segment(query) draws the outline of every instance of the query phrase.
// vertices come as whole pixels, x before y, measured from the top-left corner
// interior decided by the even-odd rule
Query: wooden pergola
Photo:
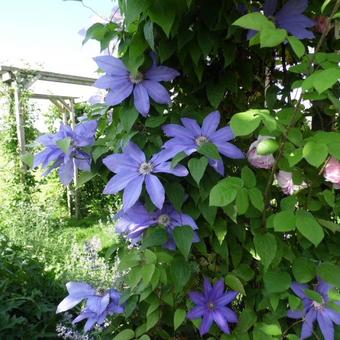
[[[80,97],[52,94],[47,94],[37,93],[31,90],[32,85],[38,81],[46,81],[56,83],[87,86],[92,86],[97,79],[93,78],[56,73],[45,71],[20,68],[9,66],[0,66],[0,72],[1,78],[3,82],[8,84],[13,90],[14,96],[14,106],[16,121],[18,144],[20,156],[23,156],[26,152],[26,148],[24,124],[24,115],[21,103],[21,94],[23,90],[28,90],[32,99],[37,99],[48,100],[56,106],[62,113],[64,123],[70,122],[73,128],[76,124],[76,116],[74,108],[75,101]],[[80,205],[78,189],[78,173],[76,167],[74,167],[74,183],[73,188],[67,186],[67,197],[69,212],[72,215],[72,206],[74,203],[74,210],[76,219],[80,216]],[[27,169],[25,164],[21,161],[21,167],[24,175]]]

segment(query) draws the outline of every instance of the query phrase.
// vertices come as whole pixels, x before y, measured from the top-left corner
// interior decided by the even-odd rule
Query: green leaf
[[[175,3],[171,0],[153,0],[151,8],[149,10],[149,15],[152,21],[158,24],[163,30],[167,36],[168,38],[176,16],[175,7]]]
[[[167,119],[167,117],[165,116],[150,116],[152,117],[148,117],[145,121],[145,126],[150,128],[154,128],[158,127],[164,123]]]
[[[322,295],[320,295],[317,291],[308,289],[304,289],[304,293],[311,299],[321,304],[323,303],[323,299]]]
[[[294,212],[290,210],[285,210],[275,214],[274,219],[274,230],[278,232],[286,232],[290,231],[295,230],[296,218]]]
[[[327,68],[329,69],[316,71],[302,82],[302,87],[305,91],[313,87],[316,89],[319,94],[320,94],[332,87],[340,78],[340,69],[338,68]]]
[[[237,193],[236,189],[230,186],[224,181],[221,181],[213,187],[210,193],[209,200],[209,205],[212,206],[222,207],[227,205],[234,201],[236,197]]]
[[[327,220],[322,219],[318,218],[320,219],[317,219],[320,224],[324,227],[328,229],[334,233],[336,232],[340,232],[340,224],[332,222]]]
[[[321,13],[323,13],[328,5],[332,0],[325,0],[322,5],[321,8]]]
[[[129,132],[137,119],[139,114],[135,107],[131,105],[130,106],[126,105],[124,105],[119,111],[120,119],[125,130],[125,131]]]
[[[192,176],[197,184],[198,186],[201,180],[203,176],[205,171],[208,164],[208,160],[206,157],[202,157],[199,159],[193,158],[189,160],[188,165],[188,167]]]
[[[183,261],[183,257],[176,257],[172,262],[170,268],[170,276],[174,284],[177,291],[181,291],[190,278],[191,274],[191,266],[185,261]]]
[[[210,103],[213,108],[218,108],[219,105],[223,99],[226,91],[226,82],[224,80],[220,81],[211,83],[208,83],[207,88],[207,96]]]
[[[77,188],[79,188],[92,179],[98,175],[98,173],[88,172],[80,172],[78,176],[78,179]]]
[[[282,332],[281,328],[279,324],[269,324],[261,323],[259,327],[263,333],[268,334],[266,335],[279,336],[283,333]]]
[[[215,223],[213,227],[214,232],[220,244],[221,246],[227,234],[227,223],[225,219],[218,219]]]
[[[267,27],[260,31],[260,45],[262,48],[265,47],[274,47],[284,42],[287,36],[287,31],[283,29],[269,28],[268,29]]]
[[[179,152],[181,153],[176,154],[174,158],[173,158],[171,162],[171,166],[172,168],[176,167],[177,164],[182,160],[188,156],[186,153],[182,152]]]
[[[266,290],[270,293],[278,293],[286,291],[290,288],[291,283],[291,279],[290,275],[286,272],[272,271],[267,271],[264,275],[264,282]]]
[[[233,131],[236,136],[244,136],[248,135],[257,129],[261,121],[261,118],[258,112],[262,110],[252,109],[247,111],[234,114],[231,119],[230,121],[230,125]]]
[[[148,43],[151,49],[154,50],[155,50],[154,41],[153,22],[149,21],[147,21],[144,26],[143,30],[145,39]]]
[[[337,287],[338,288],[340,288],[340,270],[339,266],[329,262],[325,262],[317,267],[317,275],[321,277],[321,279],[322,279],[328,283]]]
[[[299,232],[306,238],[316,246],[321,242],[324,237],[324,233],[322,228],[315,218],[311,213],[306,211],[301,210],[296,213],[296,226]]]
[[[153,274],[155,270],[155,264],[146,264],[139,270],[141,270],[141,274],[143,279],[144,285],[147,286],[150,282],[152,278]]]
[[[255,187],[248,190],[248,194],[250,199],[250,201],[254,207],[258,210],[262,212],[264,208],[264,201],[262,192],[259,189]]]
[[[287,39],[290,45],[297,56],[299,58],[301,58],[305,53],[305,47],[303,43],[300,40],[293,36],[288,36]]]
[[[137,74],[139,67],[143,64],[144,60],[144,52],[147,47],[146,41],[141,33],[137,32],[133,36],[129,45],[129,54],[127,59],[126,60],[127,65],[129,69],[130,69],[132,74]]]
[[[114,340],[130,340],[135,338],[135,332],[131,329],[126,329],[122,331],[117,335],[112,339]]]
[[[227,274],[225,278],[225,282],[231,289],[239,292],[243,295],[246,295],[243,284],[241,282],[236,276],[232,274]]]
[[[260,256],[261,260],[262,263],[264,267],[264,271],[267,271],[270,265],[274,259],[276,255],[277,250],[277,246],[276,239],[274,235],[269,233],[263,234],[257,233],[254,238],[254,242],[256,253]]]
[[[183,187],[180,183],[174,182],[176,183],[170,183],[165,185],[166,189],[166,193],[168,198],[175,208],[176,210],[180,211],[185,199],[185,192]]]
[[[184,226],[180,227],[176,227],[173,232],[174,238],[176,245],[185,258],[187,259],[187,258],[189,254],[193,239],[194,235],[194,233],[193,229],[189,226]]]
[[[174,330],[177,330],[179,326],[183,323],[186,317],[186,311],[182,309],[177,309],[174,314]]]
[[[243,181],[246,188],[251,188],[255,187],[256,183],[256,178],[254,173],[248,166],[244,166],[241,171],[241,177]]]
[[[57,141],[56,143],[58,146],[63,152],[67,154],[69,150],[71,144],[71,140],[72,141],[70,137],[67,137],[63,139]]]
[[[82,43],[83,44],[85,44],[88,40],[93,39],[99,41],[101,41],[104,37],[107,32],[106,26],[103,24],[99,23],[95,23],[87,29],[86,33],[85,38]]]
[[[22,155],[21,154],[21,158],[22,162],[26,164],[29,168],[33,168],[34,162],[34,155],[30,153],[26,153]]]
[[[328,155],[328,149],[326,145],[321,143],[317,143],[313,141],[308,141],[305,145],[303,149],[303,156],[307,161],[310,164],[315,167],[319,167],[326,159]]]
[[[302,283],[306,283],[310,281],[314,278],[315,274],[315,266],[310,260],[310,259],[303,257],[299,257],[295,259],[294,260],[292,266],[293,275],[297,281]]]
[[[199,147],[197,151],[208,158],[215,159],[221,159],[220,155],[217,148],[215,144],[209,142],[205,142],[207,143],[204,143]]]
[[[146,323],[147,325],[146,329],[147,331],[154,327],[158,322],[160,318],[160,311],[158,310],[156,310],[148,316],[147,319]]]
[[[163,229],[151,229],[144,238],[141,247],[142,249],[165,244],[168,239],[168,235],[166,231]]]
[[[238,215],[241,215],[246,213],[249,207],[248,191],[244,188],[243,188],[237,192],[236,200],[236,204]]]
[[[126,23],[128,24],[136,20],[142,12],[146,11],[149,6],[150,6],[151,2],[150,0],[128,0],[130,1],[126,1],[126,11],[125,15]]]
[[[273,154],[279,147],[279,145],[277,141],[273,139],[269,138],[271,139],[262,140],[257,146],[256,149],[256,153],[259,155],[264,155]]]
[[[340,143],[333,143],[328,145],[328,150],[330,154],[338,160],[340,160]]]
[[[267,17],[262,14],[258,12],[254,12],[245,15],[236,20],[232,25],[239,26],[243,28],[250,29],[258,31],[260,31],[265,28],[275,28],[274,24],[269,20],[268,21]]]

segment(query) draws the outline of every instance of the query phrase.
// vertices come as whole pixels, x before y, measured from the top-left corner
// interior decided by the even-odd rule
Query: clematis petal
[[[158,82],[149,80],[146,80],[142,82],[145,89],[146,89],[148,94],[156,103],[164,104],[168,104],[172,101],[171,100],[170,96],[166,88],[160,84]]]
[[[266,0],[264,4],[264,14],[268,17],[274,16],[275,10],[276,12],[277,4],[277,0]]]
[[[302,299],[307,298],[306,294],[304,292],[305,289],[308,289],[308,286],[304,284],[300,284],[296,282],[294,282],[291,284],[291,288],[296,295]]]
[[[215,169],[216,172],[218,173],[222,176],[224,176],[224,165],[222,160],[209,159],[208,161],[210,166]]]
[[[130,158],[131,158],[138,163],[146,162],[144,161],[146,160],[144,152],[134,143],[130,141],[124,148],[124,153]]]
[[[316,319],[316,311],[313,309],[311,309],[306,315],[304,320],[303,323],[301,333],[301,340],[305,339],[311,336],[313,332],[313,324]]]
[[[307,9],[308,5],[308,0],[288,0],[282,8],[277,14],[280,14],[286,16],[291,16],[297,14],[302,13]]]
[[[190,216],[186,214],[175,211],[171,214],[171,216],[173,221],[172,225],[175,226],[181,226],[186,225],[191,226],[193,230],[194,230],[198,229],[197,225],[194,219]]]
[[[325,313],[321,312],[317,313],[317,320],[322,333],[324,337],[324,340],[334,340],[334,327],[331,319],[328,318]]]
[[[138,172],[122,172],[124,173],[119,173],[112,177],[108,183],[106,185],[103,192],[105,194],[115,194],[123,189],[133,180],[139,176]]]
[[[129,96],[130,96],[133,90],[133,84],[128,80],[125,81],[120,83],[116,85],[111,87],[109,92],[108,93],[105,98],[105,103],[113,106],[119,104]]]
[[[146,187],[146,189],[149,194],[150,198],[154,205],[160,209],[164,206],[163,205],[165,198],[165,192],[164,188],[162,184],[156,176],[149,174],[150,175],[146,175],[145,181]]]
[[[224,279],[220,279],[214,284],[211,291],[210,292],[209,298],[214,301],[223,295],[224,289]]]
[[[155,66],[157,67],[153,67],[146,72],[145,74],[145,78],[149,80],[158,81],[170,81],[177,77],[180,73],[174,69],[169,67],[163,66]]]
[[[235,312],[229,308],[227,307],[218,307],[217,309],[223,316],[228,322],[232,323],[236,323],[238,322],[238,318]]]
[[[110,297],[108,293],[102,296],[93,296],[89,297],[87,301],[86,308],[95,313],[98,315],[102,314],[106,309],[109,303],[110,299]]]
[[[70,295],[77,296],[81,296],[85,297],[93,295],[97,292],[96,291],[91,285],[84,282],[76,282],[72,281],[67,283],[66,284],[66,288]]]
[[[230,126],[227,126],[220,129],[219,129],[211,134],[210,133],[209,139],[214,143],[222,142],[226,142],[231,140],[234,138],[234,134]]]
[[[131,170],[133,167],[133,161],[135,161],[127,156],[128,155],[122,154],[113,154],[104,158],[103,161],[104,165],[111,171],[115,173]],[[138,170],[136,165],[134,170]]]
[[[185,128],[192,131],[194,135],[198,136],[202,135],[202,133],[201,128],[195,119],[185,118],[181,118],[181,121]]]
[[[190,139],[188,140],[193,141],[194,141],[195,137],[194,133],[180,125],[176,124],[166,124],[166,125],[162,127],[164,134],[169,137],[174,137],[181,138],[184,140]]]
[[[81,302],[85,297],[79,296],[75,296],[69,295],[63,299],[59,304],[57,307],[56,313],[60,313],[68,310],[72,308]]]
[[[231,291],[224,293],[222,296],[217,299],[216,300],[216,304],[220,306],[229,304],[230,303],[234,300],[239,293],[236,291]]]
[[[93,144],[95,140],[94,135],[95,137],[97,126],[98,124],[96,120],[90,120],[83,123],[79,123],[74,129],[74,142],[76,146],[81,147],[87,146]]]
[[[329,284],[324,281],[319,279],[318,286],[317,284],[316,291],[319,292],[321,294],[326,302],[330,299],[328,297],[329,291],[333,286]]]
[[[208,297],[209,294],[212,289],[212,286],[208,278],[206,277],[204,277],[204,293],[205,297]]]
[[[287,316],[290,318],[297,319],[302,319],[304,315],[304,312],[299,310],[290,310],[287,312]]]
[[[205,312],[206,308],[203,306],[198,306],[196,307],[195,307],[190,311],[187,314],[187,318],[191,320],[194,320],[200,318]]]
[[[203,121],[202,128],[202,135],[206,136],[209,138],[210,135],[215,132],[220,122],[220,114],[218,111],[214,111],[207,115]]]
[[[229,326],[227,321],[223,316],[218,310],[215,310],[211,313],[213,314],[213,318],[216,323],[221,330],[225,333],[230,334],[230,331]]]
[[[124,190],[123,199],[123,210],[126,211],[129,209],[136,203],[140,196],[142,191],[142,187],[144,180],[145,176],[141,175],[140,175],[128,183]]]
[[[124,75],[128,75],[129,73],[126,67],[123,62],[119,59],[112,56],[99,56],[93,59],[95,60],[95,61],[99,67],[107,73],[109,74],[122,76]]]
[[[133,92],[134,94],[134,104],[138,112],[142,114],[142,116],[146,117],[149,112],[150,108],[150,102],[148,93],[146,89],[143,85],[143,83],[136,84]]]
[[[315,37],[313,33],[305,28],[313,27],[315,24],[315,22],[303,15],[297,15],[293,17],[289,17],[277,18],[277,25],[282,28],[286,29],[289,33],[295,36],[300,39],[312,39]]]
[[[85,319],[92,318],[90,317],[95,317],[95,314],[93,312],[83,311],[84,312],[80,312],[82,313],[76,317],[72,322],[72,324],[75,324]]]
[[[219,152],[225,156],[232,159],[242,159],[244,158],[244,154],[243,153],[239,148],[232,144],[228,142],[224,142],[226,143],[217,143],[216,145],[218,149]]]
[[[206,312],[203,316],[202,322],[200,326],[200,335],[202,336],[207,333],[208,333],[212,325],[214,318],[213,319],[213,314],[209,312]]]
[[[59,171],[59,176],[61,180],[61,182],[65,185],[67,185],[71,183],[73,179],[74,173],[74,168],[73,161],[72,159],[67,162],[61,165]]]
[[[332,309],[328,308],[326,308],[324,312],[327,317],[332,320],[335,324],[340,325],[340,313]]]
[[[97,321],[97,317],[91,317],[93,318],[88,318],[87,322],[85,324],[84,328],[84,332],[87,332],[91,330],[96,323]]]
[[[177,165],[176,167],[172,168],[171,166],[171,162],[165,162],[161,164],[156,165],[153,171],[155,173],[167,173],[172,174],[179,177],[184,177],[188,175],[188,170],[182,165]]]
[[[196,304],[200,305],[201,303],[201,305],[206,303],[206,299],[205,298],[201,293],[197,292],[190,292],[189,295],[190,299]]]

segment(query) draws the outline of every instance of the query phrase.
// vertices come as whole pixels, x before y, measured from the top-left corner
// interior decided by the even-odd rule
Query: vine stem
[[[287,136],[289,132],[294,126],[296,122],[296,115],[303,99],[304,93],[302,89],[299,97],[294,107],[294,112],[285,132],[283,134],[280,140],[278,153],[273,165],[265,188],[264,197],[264,208],[262,216],[262,223],[265,228],[266,214],[266,209],[270,201],[270,191],[275,174],[278,168],[278,164],[281,159],[287,139]],[[314,52],[309,61],[309,66],[311,70],[317,54],[325,40],[330,30],[331,26],[329,22],[327,27],[322,34],[318,42]],[[330,18],[332,18],[337,11],[340,6],[340,0],[337,0],[331,13]]]

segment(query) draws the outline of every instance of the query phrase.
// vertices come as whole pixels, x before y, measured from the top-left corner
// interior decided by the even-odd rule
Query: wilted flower
[[[220,279],[213,287],[207,278],[204,279],[204,293],[194,292],[190,292],[189,297],[197,306],[192,309],[186,316],[191,320],[197,319],[202,317],[202,321],[200,327],[200,335],[202,336],[207,333],[211,327],[213,322],[215,321],[219,328],[225,333],[230,334],[230,329],[228,323],[237,323],[238,319],[236,313],[226,306],[229,304],[235,299],[238,294],[238,291],[224,291],[224,279]]]
[[[61,180],[64,185],[68,185],[72,181],[74,174],[74,165],[79,169],[85,171],[90,171],[91,157],[88,153],[84,152],[81,148],[92,145],[95,140],[95,136],[97,125],[97,121],[91,120],[77,125],[74,129],[65,124],[61,124],[59,132],[52,134],[47,134],[38,138],[37,141],[47,147],[35,156],[33,166],[36,167],[41,163],[43,168],[48,168],[44,175],[47,175],[52,170],[59,167],[59,175]]]
[[[188,175],[187,169],[181,165],[172,168],[169,159],[174,156],[173,152],[164,150],[156,154],[147,162],[144,152],[135,144],[130,142],[123,150],[123,154],[113,154],[104,158],[103,162],[110,171],[117,173],[109,181],[104,189],[104,194],[115,194],[124,189],[123,200],[123,208],[125,212],[134,205],[141,195],[143,183],[145,182],[146,188],[151,200],[155,206],[162,209],[165,198],[165,191],[163,186],[159,179],[153,174],[164,173],[169,173],[179,177]]]
[[[81,311],[80,315],[73,320],[73,324],[81,321],[87,319],[84,330],[86,332],[93,328],[95,324],[100,325],[104,323],[108,315],[118,314],[124,312],[124,307],[120,303],[121,294],[114,289],[104,290],[100,290],[98,291],[89,284],[82,282],[68,282],[66,285],[69,295],[58,305],[56,313],[60,313],[68,310],[79,304],[82,300],[86,300],[86,307]]]
[[[292,174],[291,172],[287,172],[282,170],[280,170],[276,177],[278,184],[281,188],[284,194],[288,195],[292,195],[296,192],[306,187],[307,186],[305,182],[304,182],[300,185],[295,185],[293,181]]]
[[[268,136],[258,136],[258,139],[250,145],[247,155],[247,158],[251,165],[252,165],[257,168],[270,169],[273,165],[275,161],[275,159],[272,154],[266,155],[258,155],[256,151],[256,149],[259,143],[264,140],[266,140],[272,138]]]
[[[194,231],[193,242],[199,242],[199,238],[196,231],[198,228],[196,222],[189,215],[176,211],[172,205],[168,203],[164,204],[163,208],[149,213],[144,206],[138,201],[134,206],[127,211],[118,213],[116,217],[118,218],[116,226],[116,232],[127,235],[130,240],[134,244],[140,241],[143,234],[148,228],[158,225],[164,226],[168,234],[168,240],[164,245],[165,248],[173,250],[177,248],[173,237],[173,232],[176,227],[185,226],[190,226]]]
[[[220,153],[225,156],[234,159],[240,159],[244,158],[243,152],[238,148],[229,142],[234,138],[234,134],[229,126],[219,129],[217,129],[220,122],[220,114],[217,110],[207,115],[203,121],[202,127],[200,127],[196,120],[187,118],[181,118],[181,121],[184,126],[173,124],[168,124],[163,127],[164,133],[169,137],[173,137],[164,144],[164,148],[174,150],[175,153],[185,152],[188,156],[196,151],[204,144],[209,142],[215,145]],[[222,175],[224,175],[224,165],[222,160],[218,159],[209,159],[209,163],[216,171]]]
[[[306,28],[310,28],[315,25],[315,21],[302,14],[307,9],[308,5],[308,0],[291,0],[287,1],[279,11],[277,11],[277,0],[266,0],[263,9],[265,16],[274,20],[275,24],[280,28],[285,29],[291,34],[299,39],[310,39],[314,38],[314,34]],[[249,30],[247,38],[249,39],[253,37],[257,32],[253,30]]]
[[[150,109],[150,96],[156,103],[165,104],[169,104],[171,100],[168,91],[164,86],[159,83],[162,81],[171,81],[179,75],[177,71],[171,68],[164,66],[157,66],[154,57],[152,67],[144,73],[139,72],[135,75],[130,72],[121,60],[111,56],[99,56],[94,59],[100,68],[104,70],[106,74],[97,80],[94,85],[95,86],[102,89],[110,89],[104,101],[109,105],[115,105],[119,104],[133,93],[134,97],[134,104],[137,110],[145,117],[146,117]]]
[[[329,29],[331,22],[329,17],[320,15],[316,19],[316,23],[315,28],[317,32],[322,33],[327,32],[328,28]]]
[[[326,180],[327,181],[332,182],[335,189],[340,189],[340,162],[333,157],[329,159],[325,167],[324,172],[324,176]]]
[[[330,300],[329,295],[329,291],[332,287],[331,285],[321,280],[316,287],[316,291],[320,296],[320,300],[316,301],[310,298],[304,291],[309,288],[306,284],[292,283],[291,288],[297,296],[301,298],[304,306],[303,310],[288,310],[288,317],[295,319],[303,319],[301,335],[300,339],[305,339],[312,336],[314,326],[313,325],[316,319],[318,323],[325,340],[334,340],[334,328],[333,323],[340,325],[340,313],[328,306]],[[340,305],[339,301],[335,304]]]

